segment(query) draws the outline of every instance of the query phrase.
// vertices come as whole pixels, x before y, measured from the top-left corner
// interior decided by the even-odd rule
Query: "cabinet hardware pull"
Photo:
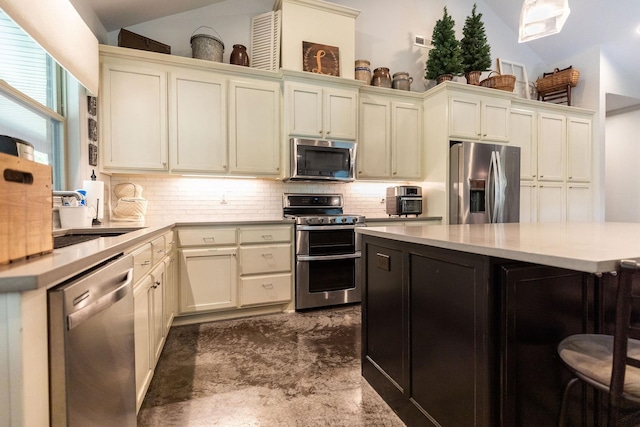
[[[161,283],[158,281],[156,281],[153,287],[155,289],[159,287]]]
[[[262,238],[265,240],[273,240],[273,236],[270,234],[266,234],[268,235],[262,235]]]
[[[266,259],[273,259],[273,255],[270,253],[265,253],[267,254],[262,253],[264,254],[260,255]]]
[[[151,260],[146,260],[140,264],[143,266],[146,266],[151,264]]]
[[[161,249],[157,250],[157,253],[163,253],[166,251],[164,249]]]
[[[215,237],[203,237],[203,241],[206,243],[214,243],[215,241]]]
[[[266,289],[273,289],[273,285],[270,283],[265,283],[261,285]]]

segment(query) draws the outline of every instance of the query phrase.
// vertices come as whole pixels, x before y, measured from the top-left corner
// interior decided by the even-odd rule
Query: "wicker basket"
[[[539,94],[542,94],[559,90],[565,88],[568,84],[571,88],[577,85],[579,77],[579,71],[570,66],[562,70],[556,69],[550,73],[543,73],[543,77],[536,80],[536,88]]]
[[[489,75],[489,77],[481,81],[480,82],[480,86],[507,91],[509,92],[513,92],[515,85],[516,77],[513,75],[503,75],[493,70]],[[493,73],[499,74],[495,76],[492,76]]]

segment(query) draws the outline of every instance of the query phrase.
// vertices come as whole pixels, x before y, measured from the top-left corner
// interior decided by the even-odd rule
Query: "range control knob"
[[[306,223],[308,224],[312,224],[313,222],[313,218],[306,218]]]
[[[336,222],[336,218],[330,218],[329,221],[330,223],[334,223]]]
[[[318,223],[322,224],[324,222],[324,218],[319,218],[317,219]]]
[[[342,217],[344,218],[341,218],[341,222],[346,223],[347,222],[347,218],[346,217]]]
[[[358,222],[358,218],[356,217],[355,216],[352,220],[352,221],[354,224]]]

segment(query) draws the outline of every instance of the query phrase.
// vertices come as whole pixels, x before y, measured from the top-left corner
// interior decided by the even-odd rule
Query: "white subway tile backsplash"
[[[157,222],[192,221],[243,220],[278,219],[282,217],[282,197],[284,193],[340,193],[344,195],[345,213],[364,215],[368,217],[386,217],[384,200],[386,192],[386,188],[397,184],[380,182],[328,183],[293,183],[278,181],[255,179],[200,178],[163,176],[130,176],[118,175],[111,178],[110,189],[121,182],[133,182],[143,187],[142,197],[148,200],[146,220]],[[116,205],[117,199],[111,191],[111,208]],[[419,186],[424,183],[411,183]]]

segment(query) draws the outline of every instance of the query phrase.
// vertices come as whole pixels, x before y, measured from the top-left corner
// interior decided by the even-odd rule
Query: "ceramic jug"
[[[413,78],[409,76],[409,73],[405,72],[398,72],[393,75],[393,80],[392,84],[394,89],[404,90],[409,91],[411,83],[413,82]]]
[[[249,67],[249,57],[245,46],[240,44],[235,44],[237,45],[233,45],[233,50],[230,56],[230,64],[245,66]]]
[[[389,73],[389,69],[385,67],[379,67],[374,70],[373,76],[371,82],[371,86],[376,86],[388,88],[392,88],[392,82],[391,77]]]

